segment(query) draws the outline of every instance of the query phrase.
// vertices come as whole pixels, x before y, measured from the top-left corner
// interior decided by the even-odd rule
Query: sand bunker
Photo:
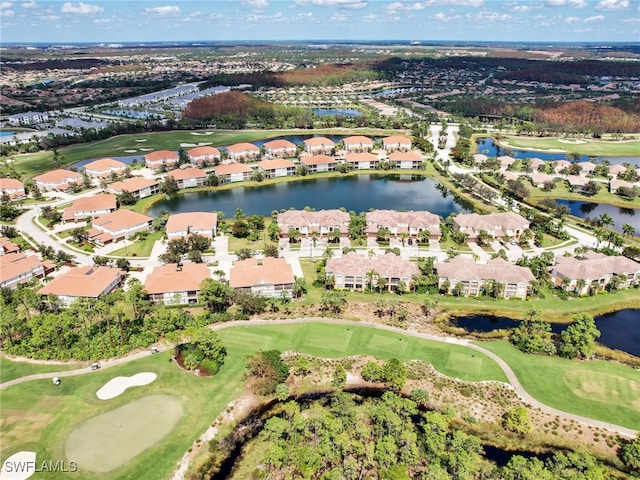
[[[139,142],[145,142],[148,140],[146,139],[137,139],[134,141]]]
[[[205,132],[191,132],[191,135],[200,136],[205,136],[213,134],[215,132],[207,131]]]
[[[0,479],[5,480],[23,480],[32,476],[36,471],[36,452],[30,451],[21,451],[12,455],[5,460],[0,471]]]
[[[96,392],[97,397],[102,400],[106,400],[114,398],[120,395],[128,388],[136,386],[143,386],[153,382],[157,377],[156,373],[148,372],[144,372],[128,377],[115,377],[108,382]]]
[[[192,147],[196,147],[199,145],[192,143],[181,143],[180,146],[181,147],[185,148]]]
[[[581,140],[572,140],[562,139],[558,139],[558,142],[562,143],[571,144],[585,144],[588,142]]]
[[[125,153],[135,153],[138,151],[136,150],[124,150]]]
[[[141,151],[150,151],[154,149],[150,148],[146,148],[142,147],[138,149]]]

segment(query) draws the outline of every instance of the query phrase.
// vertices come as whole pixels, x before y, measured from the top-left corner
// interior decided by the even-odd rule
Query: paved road
[[[528,404],[550,414],[560,416],[580,423],[587,426],[602,428],[629,437],[634,437],[638,431],[621,426],[569,413],[550,407],[534,398],[526,391],[509,365],[497,355],[465,339],[435,335],[406,330],[396,327],[365,321],[354,322],[349,320],[321,318],[297,318],[299,319],[276,320],[263,320],[235,321],[211,325],[212,330],[221,330],[238,326],[273,325],[309,323],[329,323],[345,325],[364,326],[393,332],[398,334],[468,347],[482,353],[495,361],[503,370],[515,392]],[[85,374],[92,371],[89,366],[80,369],[31,375],[11,380],[0,384],[0,390],[18,384],[41,379],[50,379],[54,377],[67,377]],[[105,369],[151,355],[149,350],[135,352],[120,358],[101,362],[101,367]],[[163,346],[159,348],[162,352],[172,347]]]

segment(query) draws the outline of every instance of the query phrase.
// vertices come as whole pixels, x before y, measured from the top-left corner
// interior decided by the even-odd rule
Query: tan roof
[[[331,258],[327,260],[326,268],[326,272],[333,275],[354,276],[366,276],[369,271],[374,270],[380,277],[395,278],[411,277],[419,274],[419,268],[416,264],[390,253],[384,255],[376,258],[369,258],[355,252],[350,252],[340,258]]]
[[[500,162],[502,166],[507,166],[512,165],[515,161],[516,160],[512,157],[510,156],[501,156],[496,159]]]
[[[102,159],[96,160],[85,165],[84,168],[91,171],[102,172],[110,170],[119,169],[125,170],[126,166],[123,162],[110,158],[106,158]]]
[[[309,147],[335,147],[335,142],[325,137],[313,137],[308,139],[304,140],[304,144]]]
[[[477,163],[483,163],[487,161],[488,159],[489,158],[485,155],[480,153],[477,153],[472,156],[474,161]]]
[[[597,165],[591,162],[585,161],[583,162],[579,162],[578,165],[580,165],[582,171],[591,171],[595,169]]]
[[[77,181],[82,180],[82,174],[68,170],[62,169],[57,169],[34,177],[34,181],[44,183],[49,183],[56,184],[75,180]]]
[[[536,279],[528,268],[518,266],[499,258],[490,259],[486,264],[481,264],[474,262],[471,258],[459,256],[447,262],[437,263],[435,267],[439,277],[451,280],[466,281],[464,282],[487,280],[491,279],[498,282],[514,284],[521,283],[528,283]]]
[[[74,201],[71,207],[71,211],[91,211],[109,209],[116,209],[116,195],[101,193],[94,196],[78,198]]]
[[[23,189],[24,187],[23,183],[20,181],[16,179],[8,178],[0,178],[0,191],[8,190]]]
[[[16,252],[0,255],[0,278],[2,281],[9,280],[24,274],[37,270],[42,263],[38,257],[34,255],[27,256],[24,253]]]
[[[421,154],[417,152],[413,151],[406,152],[394,152],[389,155],[389,159],[392,161],[422,161],[423,159]]]
[[[553,181],[554,177],[550,175],[542,173],[532,173],[530,176],[533,183],[536,184],[544,183]]]
[[[167,233],[174,232],[178,232],[192,230],[199,230],[197,231],[207,230],[211,231],[217,224],[217,214],[210,212],[188,212],[184,213],[174,214],[169,216],[166,225]]]
[[[640,272],[640,263],[634,261],[624,256],[610,256],[600,253],[589,251],[580,259],[573,257],[567,257],[559,256],[556,260],[556,264],[549,269],[556,272],[561,276],[573,279],[580,279],[591,280],[598,279],[609,274],[616,274],[620,275],[629,274],[635,274]]]
[[[216,148],[208,146],[203,146],[199,147],[192,148],[186,151],[186,152],[189,157],[212,156],[220,156],[220,151]]]
[[[167,176],[170,176],[176,180],[183,180],[199,178],[206,178],[207,176],[206,172],[201,169],[193,167],[181,169],[176,169],[168,172]]]
[[[165,150],[161,150],[150,152],[144,155],[145,160],[151,162],[156,162],[164,160],[173,160],[177,161],[179,157],[177,153],[173,151]]]
[[[376,162],[380,159],[374,154],[367,152],[362,152],[360,153],[347,153],[345,156],[345,160],[350,163],[365,162]]]
[[[128,210],[120,209],[105,215],[93,221],[93,225],[114,233],[126,229],[138,226],[150,222],[152,218],[142,214]]]
[[[275,285],[284,284],[294,284],[294,276],[291,266],[282,258],[265,257],[262,261],[262,265],[259,264],[258,259],[252,258],[235,262],[231,269],[229,285],[233,288],[245,288],[260,285],[271,284]]]
[[[289,160],[283,159],[273,159],[271,160],[265,160],[258,162],[258,166],[264,170],[268,170],[288,168],[295,168],[295,164]]]
[[[375,210],[366,213],[366,219],[367,223],[372,223],[381,226],[389,226],[406,225],[410,227],[425,228],[440,225],[440,217],[427,211],[411,211],[403,212],[392,210]]]
[[[5,254],[19,252],[20,248],[17,244],[13,243],[9,238],[3,236],[1,237],[0,238],[0,248]]]
[[[388,145],[411,145],[411,141],[408,137],[397,135],[393,135],[383,138],[383,144]]]
[[[555,169],[558,171],[571,166],[571,162],[564,160],[558,160],[554,162],[555,164]]]
[[[357,136],[350,136],[343,139],[343,143],[346,145],[373,145],[373,140],[368,137],[359,135],[355,135]]]
[[[37,292],[43,295],[69,296],[80,297],[96,298],[103,294],[108,293],[109,287],[113,282],[118,281],[121,277],[121,270],[113,267],[99,266],[84,266],[73,268],[65,273],[60,275],[52,280]]]
[[[622,187],[630,188],[634,188],[635,184],[622,180],[614,179],[610,181],[610,185],[609,186],[611,191],[616,193],[618,189]]]
[[[308,166],[326,164],[334,164],[338,162],[331,157],[326,155],[314,155],[312,156],[307,156],[300,158],[300,162]]]
[[[244,164],[236,163],[232,163],[228,164],[223,164],[215,166],[214,169],[216,175],[227,175],[241,173],[251,173],[254,171],[250,167]]]
[[[200,285],[204,279],[210,278],[210,272],[204,263],[186,263],[180,268],[175,264],[168,264],[161,266],[155,267],[145,280],[145,289],[148,294],[160,294],[176,292],[196,291],[200,291]]]
[[[295,149],[296,145],[288,140],[282,139],[277,139],[264,143],[264,147],[268,149],[274,150],[285,149]]]
[[[115,182],[109,185],[109,190],[118,193],[123,191],[134,192],[141,190],[145,188],[151,187],[158,184],[157,180],[148,179],[141,177],[132,177],[121,181]]]
[[[465,214],[464,213],[458,214],[452,219],[454,223],[461,227],[472,228],[477,231],[482,230],[492,232],[497,228],[501,228],[505,230],[524,229],[529,228],[529,221],[519,215],[512,212],[503,212],[484,215],[480,215],[475,213]]]
[[[545,165],[546,162],[545,161],[538,158],[532,158],[530,159],[532,168],[537,169]]]
[[[291,226],[296,227],[302,227],[312,225],[325,226],[329,227],[339,225],[348,225],[350,218],[349,214],[336,209],[313,211],[299,210],[290,210],[277,214],[277,220],[278,224],[287,227]]]
[[[612,174],[617,174],[626,172],[626,167],[622,165],[618,164],[612,164],[614,165],[609,165],[609,173]]]
[[[253,152],[257,153],[261,150],[255,145],[247,142],[243,142],[235,144],[228,146],[227,149],[229,152],[236,153]]]
[[[584,186],[591,181],[587,178],[583,176],[579,175],[568,175],[567,178],[567,182],[572,186]]]

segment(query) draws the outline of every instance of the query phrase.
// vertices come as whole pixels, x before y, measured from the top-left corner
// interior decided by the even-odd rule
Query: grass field
[[[497,354],[509,364],[516,374],[522,385],[533,397],[550,406],[569,412],[613,423],[635,429],[640,429],[640,371],[616,363],[596,360],[584,362],[555,357],[531,355],[524,354],[505,341],[482,342],[481,346]]]
[[[570,153],[578,153],[583,155],[596,156],[637,156],[640,149],[640,140],[626,141],[609,141],[585,139],[572,139],[546,138],[515,136],[508,136],[505,140],[501,140],[501,144],[507,143],[509,147],[525,149],[545,151],[549,150],[564,151]]]
[[[0,384],[10,380],[21,377],[35,374],[75,369],[80,367],[78,365],[67,365],[61,364],[57,365],[47,364],[39,364],[13,361],[0,356]]]
[[[580,193],[570,191],[565,181],[560,181],[552,191],[545,191],[539,188],[528,187],[530,194],[527,201],[534,203],[534,204],[545,198],[561,199],[583,201],[587,202],[609,204],[624,208],[640,208],[640,197],[637,197],[632,200],[628,200],[618,195],[613,194],[608,191],[606,185],[602,185],[602,187],[596,195],[590,197]]]
[[[127,246],[121,248],[109,253],[108,256],[127,257],[147,257],[150,255],[156,241],[161,240],[163,236],[163,232],[151,232],[144,240],[140,241],[131,242],[127,240]]]

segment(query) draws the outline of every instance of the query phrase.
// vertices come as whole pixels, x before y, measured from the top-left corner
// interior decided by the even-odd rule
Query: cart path
[[[305,318],[270,320],[255,319],[244,321],[234,321],[211,325],[210,328],[214,330],[221,330],[238,326],[279,325],[285,324],[326,323],[355,326],[361,326],[394,332],[403,335],[445,343],[460,345],[478,351],[495,361],[504,372],[511,386],[524,402],[547,413],[560,416],[588,426],[602,428],[629,437],[633,437],[637,434],[635,430],[621,426],[565,412],[549,406],[533,398],[523,387],[512,369],[502,358],[490,351],[466,339],[428,334],[367,321],[352,321],[342,319],[311,317]],[[18,384],[35,380],[67,377],[91,373],[92,369],[88,366],[79,369],[30,375],[14,379],[0,384],[0,390]],[[142,350],[122,357],[101,362],[101,368],[108,368],[151,355],[149,350]],[[157,347],[161,352],[173,348],[165,345]],[[46,362],[30,360],[34,363],[44,363]],[[51,364],[59,364],[59,362],[51,362]],[[28,358],[19,360],[30,361]]]

